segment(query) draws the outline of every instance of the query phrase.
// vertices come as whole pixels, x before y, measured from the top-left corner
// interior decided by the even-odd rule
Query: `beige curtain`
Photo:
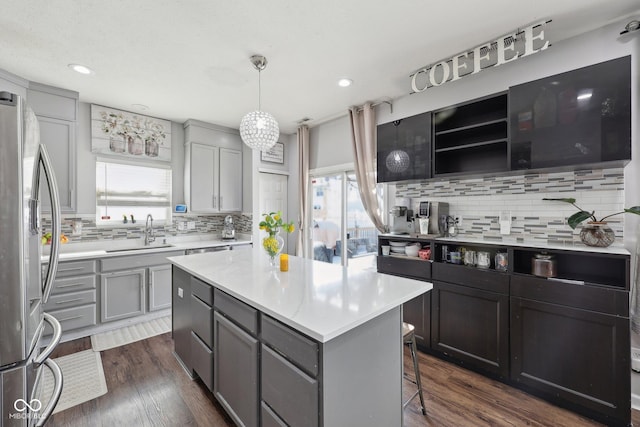
[[[299,193],[298,195],[299,201],[298,235],[296,247],[296,256],[307,257],[307,240],[305,224],[307,219],[306,216],[306,211],[308,191],[309,181],[309,128],[305,124],[297,128],[298,154],[298,171]]]
[[[349,111],[352,134],[352,143],[354,151],[355,169],[360,196],[365,210],[376,228],[381,232],[385,232],[386,228],[382,218],[382,210],[378,200],[376,189],[376,130],[375,111],[371,103],[366,103],[362,108],[352,107]]]

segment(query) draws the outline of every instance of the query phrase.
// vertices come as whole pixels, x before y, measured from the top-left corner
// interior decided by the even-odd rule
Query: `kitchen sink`
[[[118,249],[106,250],[107,253],[122,252],[140,251],[145,250],[164,248],[174,247],[174,245],[170,244],[165,244],[161,245],[144,246],[132,248]]]

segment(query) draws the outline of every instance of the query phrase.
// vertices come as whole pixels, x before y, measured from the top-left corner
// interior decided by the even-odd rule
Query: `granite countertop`
[[[576,242],[555,242],[551,243],[547,242],[542,242],[530,239],[524,239],[507,236],[503,236],[498,240],[459,236],[453,237],[443,237],[414,234],[408,235],[380,234],[379,237],[402,240],[421,239],[433,240],[437,242],[446,243],[472,244],[496,246],[523,247],[541,249],[566,250],[609,254],[630,255],[630,252],[621,244],[617,242],[608,247],[592,247]]]
[[[326,342],[432,289],[432,283],[377,273],[374,268],[355,269],[293,256],[289,256],[289,272],[284,272],[270,266],[268,257],[262,249],[256,246],[252,250],[215,252],[167,258],[169,261],[191,274],[248,304],[260,311],[307,335],[320,342]]]
[[[212,233],[191,236],[167,237],[157,237],[155,242],[148,246],[144,246],[142,239],[103,240],[95,242],[69,243],[61,245],[59,260],[64,261],[122,256],[127,255],[139,255],[153,253],[158,253],[210,247],[244,245],[251,243],[251,236],[238,234],[236,240],[223,240],[217,235]],[[42,261],[47,263],[50,247],[43,247]]]

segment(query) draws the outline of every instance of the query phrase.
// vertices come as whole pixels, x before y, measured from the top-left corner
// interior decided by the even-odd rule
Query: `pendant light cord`
[[[261,111],[261,71],[262,70],[258,69],[259,75],[259,102],[258,111]]]

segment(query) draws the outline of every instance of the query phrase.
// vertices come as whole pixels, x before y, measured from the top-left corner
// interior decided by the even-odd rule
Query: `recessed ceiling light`
[[[149,110],[149,107],[147,105],[141,104],[132,104],[131,106],[135,109],[141,111],[145,111]]]
[[[349,86],[354,82],[350,79],[346,78],[342,78],[338,81],[338,85],[341,87],[347,87]]]
[[[87,75],[94,74],[94,71],[88,67],[80,64],[69,64],[68,67],[77,72],[83,74]]]

